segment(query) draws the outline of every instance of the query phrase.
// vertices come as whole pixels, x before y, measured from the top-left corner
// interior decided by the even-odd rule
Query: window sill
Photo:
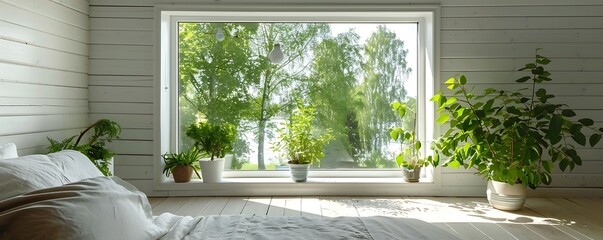
[[[187,183],[176,183],[171,179],[163,178],[162,182],[156,185],[156,190],[161,190],[168,191],[170,196],[262,196],[289,195],[379,195],[383,196],[394,195],[423,195],[428,194],[439,188],[439,185],[424,179],[418,183],[410,183],[406,182],[401,178],[308,178],[307,182],[299,183],[294,182],[289,178],[224,178],[222,182],[218,183],[204,183],[199,179],[194,179]]]

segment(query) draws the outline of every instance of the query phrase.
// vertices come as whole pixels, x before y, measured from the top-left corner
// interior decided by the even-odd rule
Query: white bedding
[[[38,190],[0,201],[0,239],[18,240],[23,239],[85,239],[106,240],[126,239],[130,240],[143,239],[163,239],[168,240],[191,239],[457,239],[429,223],[411,219],[378,217],[362,218],[339,217],[335,218],[278,217],[234,215],[230,216],[206,216],[202,217],[178,216],[167,213],[153,218],[150,204],[144,194],[131,185],[117,177],[96,177],[65,185]]]
[[[320,218],[298,217],[285,217],[241,215],[227,215],[198,217],[178,216],[165,212],[154,220],[157,225],[170,230],[159,239],[164,240],[178,239],[191,240],[236,239],[277,239],[281,240],[306,239],[323,239],[327,240],[344,239],[382,239],[386,240],[405,239],[419,239],[423,240],[434,239],[444,240],[457,238],[430,224],[416,219],[380,217],[368,217],[362,218],[352,217]]]

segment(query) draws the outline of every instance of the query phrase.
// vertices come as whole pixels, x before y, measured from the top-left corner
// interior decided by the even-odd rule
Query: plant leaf
[[[577,120],[585,126],[592,126],[594,123],[595,122],[591,119],[586,118],[582,118],[582,119]]]
[[[590,136],[589,141],[591,147],[593,147],[601,140],[602,136],[601,134],[594,134]]]
[[[467,81],[466,77],[465,75],[461,75],[460,79],[459,80],[460,85],[465,85]]]
[[[552,141],[554,139],[559,136],[560,136],[563,123],[563,118],[561,115],[557,114],[554,114],[549,123],[549,127],[546,137]]]
[[[525,76],[521,78],[516,80],[516,82],[521,83],[528,81],[528,80],[532,78],[529,76]]]
[[[562,111],[562,115],[565,117],[572,117],[576,116],[576,114],[573,110],[567,109],[563,110]]]
[[[441,115],[437,118],[436,122],[440,124],[444,124],[449,118],[450,117],[449,114],[443,113],[445,114],[439,114]]]

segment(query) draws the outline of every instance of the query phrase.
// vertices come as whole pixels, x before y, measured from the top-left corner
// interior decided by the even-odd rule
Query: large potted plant
[[[550,63],[549,59],[539,54],[537,49],[535,61],[518,70],[530,72],[527,76],[519,78],[516,82],[529,84],[528,88],[516,91],[497,90],[489,88],[480,93],[474,92],[467,84],[467,79],[464,75],[445,81],[449,92],[436,94],[431,100],[438,103],[439,116],[437,120],[440,124],[448,123],[449,129],[434,145],[435,152],[449,158],[443,166],[472,168],[488,180],[487,196],[492,206],[505,210],[516,210],[522,207],[526,197],[526,187],[535,189],[542,184],[549,185],[552,181],[551,174],[556,167],[563,171],[570,170],[583,163],[574,146],[595,146],[601,138],[601,129],[593,128],[593,120],[586,118],[575,120],[576,113],[565,104],[553,103],[554,95],[549,93],[543,88],[539,88],[539,84],[551,81],[550,73],[543,67]],[[592,133],[588,138],[584,133],[587,128]]]
[[[222,178],[222,174],[224,167],[224,157],[226,153],[232,150],[232,144],[236,139],[236,127],[231,124],[214,124],[206,122],[192,123],[186,130],[186,135],[192,139],[193,139],[195,147],[204,153],[208,157],[199,160],[202,173],[202,178],[204,183],[212,183],[221,182]]]
[[[416,111],[406,103],[396,101],[391,104],[393,111],[397,113],[403,120],[404,127],[393,127],[390,131],[390,137],[395,141],[400,141],[400,153],[395,157],[396,162],[403,170],[404,180],[408,182],[419,182],[422,168],[431,164],[437,165],[432,156],[424,157],[421,154],[422,142],[416,137]],[[412,113],[407,115],[408,112]]]
[[[320,161],[325,155],[323,148],[333,137],[329,128],[325,132],[319,133],[313,126],[315,115],[315,109],[310,106],[305,106],[301,104],[297,104],[297,109],[294,110],[292,115],[284,128],[277,129],[278,141],[273,145],[273,149],[279,152],[281,156],[288,161],[292,180],[296,182],[306,182],[308,173],[309,165],[314,164],[320,167]]]
[[[114,139],[119,138],[119,134],[121,133],[121,128],[119,124],[108,119],[100,119],[89,126],[78,135],[72,136],[61,141],[56,140],[48,137],[50,144],[48,148],[50,153],[68,149],[76,150],[81,152],[88,157],[105,176],[111,176],[113,173],[113,165],[115,152],[107,148],[106,147],[105,142],[110,142]],[[92,135],[88,137],[87,141],[82,142],[85,136],[90,130],[93,130]]]
[[[198,172],[199,167],[197,163],[201,155],[199,151],[195,148],[191,148],[190,150],[184,151],[177,153],[166,153],[162,155],[165,163],[163,170],[163,173],[167,176],[165,177],[170,177],[170,173],[173,177],[175,182],[180,183],[188,182],[191,180],[193,171],[196,173],[197,177],[201,178]]]

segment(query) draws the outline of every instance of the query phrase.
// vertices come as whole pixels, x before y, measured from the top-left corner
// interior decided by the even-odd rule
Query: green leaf
[[[470,144],[467,142],[466,142],[463,148],[464,154],[467,155],[469,150],[471,146],[471,144]]]
[[[421,148],[421,142],[419,141],[418,140],[415,144],[415,149],[418,150]]]
[[[583,119],[579,119],[578,121],[585,126],[592,126],[594,123],[595,122],[591,119],[585,118],[581,118]]]
[[[444,124],[449,118],[450,117],[449,114],[443,113],[445,114],[439,114],[441,115],[437,118],[436,122],[440,124]]]
[[[466,77],[464,76],[466,75],[461,75],[460,79],[459,81],[460,85],[465,85],[467,81]]]
[[[445,105],[449,105],[457,101],[457,98],[453,97],[452,97],[448,99],[447,100],[444,104]]]
[[[516,82],[521,83],[525,82],[531,79],[531,77],[529,76],[525,76],[521,78],[516,80]]]
[[[554,114],[549,123],[549,127],[546,137],[552,141],[552,139],[556,138],[556,137],[561,135],[561,131],[563,123],[563,118],[561,115],[557,114]]]
[[[563,172],[567,169],[568,165],[568,159],[564,158],[559,162],[559,167],[562,172]]]
[[[392,129],[390,132],[390,137],[394,140],[398,140],[399,134],[399,133],[396,129]]]
[[[567,109],[563,110],[562,111],[562,115],[565,117],[572,117],[576,116],[576,114],[573,110]]]
[[[586,145],[586,138],[584,134],[580,133],[578,134],[572,135],[572,139],[577,143],[583,146]]]
[[[542,161],[542,164],[545,170],[550,173],[553,171],[554,165],[551,161]]]
[[[551,62],[550,59],[541,56],[541,58],[537,58],[536,61],[536,62],[540,64],[545,65],[549,64]]]
[[[593,147],[601,140],[602,136],[601,134],[594,134],[590,136],[589,141],[591,147]]]
[[[448,162],[447,166],[453,168],[460,168],[461,164],[457,161],[451,161],[449,162]]]
[[[445,80],[445,84],[449,84],[448,85],[456,83],[455,82],[455,78],[449,78],[446,82]]]
[[[404,163],[404,157],[403,155],[405,154],[400,153],[402,154],[398,154],[396,157],[396,161],[399,167],[400,166]]]
[[[542,183],[546,185],[550,185],[552,181],[552,177],[551,177],[550,173],[546,172],[542,172],[544,173],[541,173],[541,177]]]
[[[535,92],[537,93],[535,93],[537,97],[542,97],[546,95],[546,90],[542,88],[539,89]]]
[[[394,109],[398,109],[400,107],[401,103],[397,101],[396,101],[392,103],[391,104],[392,108]]]

